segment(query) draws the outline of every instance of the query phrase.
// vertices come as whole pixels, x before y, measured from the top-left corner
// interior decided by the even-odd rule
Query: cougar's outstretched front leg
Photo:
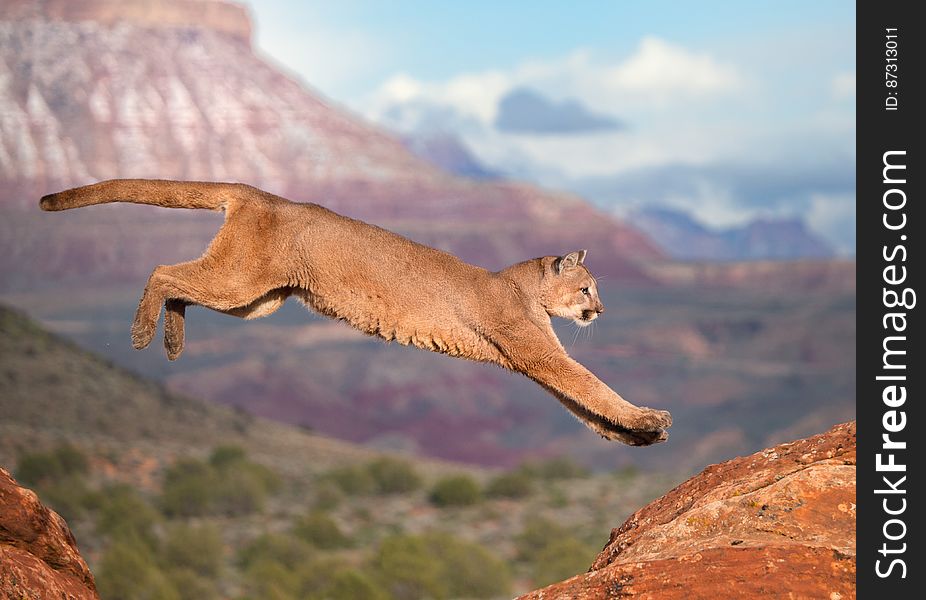
[[[663,428],[652,431],[632,430],[616,425],[598,416],[586,411],[572,399],[551,388],[543,386],[576,416],[581,422],[604,438],[614,441],[618,441],[631,446],[646,446],[666,441],[670,435]],[[653,410],[644,408],[643,410]]]
[[[669,437],[664,430],[672,424],[671,415],[666,411],[634,406],[622,398],[583,366],[569,356],[558,343],[551,341],[545,344],[512,344],[511,348],[521,348],[520,352],[508,352],[504,349],[508,344],[502,343],[502,349],[510,363],[510,367],[542,385],[556,397],[587,426],[604,437],[633,445],[646,445],[663,441]],[[531,336],[535,341],[537,337],[535,330]]]
[[[672,422],[670,414],[666,411],[636,406],[628,402],[602,382],[582,365],[563,352],[559,352],[529,365],[526,375],[561,397],[573,402],[576,406],[567,406],[575,412],[586,412],[627,430],[643,432],[656,432],[670,426]]]

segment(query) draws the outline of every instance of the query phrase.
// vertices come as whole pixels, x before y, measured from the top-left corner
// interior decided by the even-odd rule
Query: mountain
[[[615,530],[588,572],[523,596],[521,600],[539,600],[543,598],[610,598],[614,597],[676,599],[727,597],[855,598],[856,550],[856,423],[852,422],[839,425],[822,434],[773,447],[749,456],[714,465],[638,511]]]
[[[797,218],[779,219],[758,219],[741,226],[722,229],[710,229],[683,211],[666,208],[651,207],[630,212],[627,221],[649,235],[668,255],[677,260],[718,261],[811,259],[829,258],[835,256],[832,247],[819,236],[808,229],[804,222]]]

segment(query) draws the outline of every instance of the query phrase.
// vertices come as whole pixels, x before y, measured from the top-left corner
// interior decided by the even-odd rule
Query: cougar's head
[[[599,298],[596,280],[583,264],[587,251],[581,250],[548,260],[542,284],[544,306],[548,314],[572,320],[579,326],[587,326],[605,310]]]

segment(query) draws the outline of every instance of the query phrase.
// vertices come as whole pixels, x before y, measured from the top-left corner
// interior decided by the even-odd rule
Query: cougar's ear
[[[587,250],[583,249],[578,251],[578,258],[577,263],[581,265],[584,264],[584,261],[587,254]]]
[[[564,256],[557,258],[554,262],[554,268],[557,274],[561,274],[565,271],[573,268],[582,263],[586,254],[585,249],[577,252],[572,252]]]

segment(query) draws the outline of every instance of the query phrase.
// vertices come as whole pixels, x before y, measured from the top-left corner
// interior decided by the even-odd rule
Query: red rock
[[[767,595],[794,598],[855,598],[856,424],[852,422],[836,426],[825,433],[712,466],[640,510],[611,532],[610,539],[588,572],[525,595],[524,599],[572,598],[581,599],[606,598],[748,598]]]
[[[98,599],[93,575],[78,551],[75,540],[63,518],[42,504],[34,492],[19,486],[7,471],[0,467],[0,598],[15,598],[69,600]]]

